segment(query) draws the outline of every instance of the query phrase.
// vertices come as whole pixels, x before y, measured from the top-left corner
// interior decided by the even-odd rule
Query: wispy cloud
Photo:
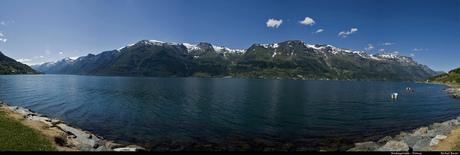
[[[380,49],[379,52],[382,52],[386,49]]]
[[[0,42],[6,42],[8,40],[5,38],[0,38]],[[0,37],[4,37],[4,36],[0,31]]]
[[[368,44],[368,47],[363,48],[366,50],[370,50],[374,49],[374,46],[372,44]]]
[[[282,23],[282,19],[277,20],[273,19],[270,19],[266,22],[268,28],[269,27],[273,27],[278,28]]]
[[[343,38],[345,38],[349,35],[354,33],[358,31],[358,29],[357,28],[353,28],[349,31],[345,32],[346,31],[342,31],[337,35],[340,36]]]
[[[392,45],[396,43],[390,43],[386,42],[384,43],[380,43],[377,45]]]
[[[409,55],[412,57],[416,56],[412,53]]]
[[[397,51],[392,52],[395,54],[399,54],[399,52]]]
[[[318,29],[318,30],[313,33],[319,33],[325,31],[322,29]]]
[[[315,22],[312,18],[308,17],[306,17],[303,21],[299,21],[301,24],[306,25],[310,25],[311,26],[315,24]]]

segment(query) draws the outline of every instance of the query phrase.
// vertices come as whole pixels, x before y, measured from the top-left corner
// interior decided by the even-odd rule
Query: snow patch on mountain
[[[264,47],[265,48],[278,48],[278,46],[279,48],[278,43],[274,43],[272,44],[259,44],[259,45]]]
[[[213,49],[218,53],[227,53],[225,52],[234,53],[243,53],[247,50],[241,49],[231,49],[227,47],[222,46],[218,46],[212,45]]]
[[[127,48],[128,48],[134,45],[135,44],[129,44],[127,45],[117,49],[118,52],[119,50],[119,52],[124,49]],[[77,56],[77,58],[78,58],[78,57]]]

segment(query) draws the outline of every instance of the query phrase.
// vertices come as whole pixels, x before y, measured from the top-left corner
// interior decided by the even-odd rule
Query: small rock
[[[114,151],[125,152],[135,152],[136,150],[136,148],[124,147],[120,148],[113,149]]]
[[[105,142],[104,146],[106,146],[108,148],[112,149],[117,148],[125,146],[124,145],[112,142],[113,141],[108,141],[106,142]]]
[[[8,107],[11,111],[15,111],[18,107],[19,106],[12,106]]]
[[[458,120],[454,119],[455,120],[451,120],[451,124],[454,125],[460,125],[460,122]]]
[[[412,136],[420,136],[426,133],[427,133],[428,129],[428,127],[422,127],[420,128],[413,133]]]
[[[441,139],[444,139],[448,136],[442,135],[437,135],[436,137],[432,139],[429,146],[434,146],[438,144]]]
[[[406,143],[392,140],[393,141],[390,141],[386,144],[378,149],[376,150],[379,151],[409,151],[409,147]]]

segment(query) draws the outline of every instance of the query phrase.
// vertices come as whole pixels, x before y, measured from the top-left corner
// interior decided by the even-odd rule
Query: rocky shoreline
[[[130,151],[134,152],[141,151],[146,151],[145,149],[139,146],[133,145],[124,145],[116,143],[112,141],[104,140],[103,138],[90,133],[90,132],[79,129],[71,126],[65,122],[55,118],[51,119],[44,115],[35,112],[31,110],[16,106],[11,106],[7,104],[0,101],[0,107],[5,107],[15,113],[22,115],[25,119],[33,121],[37,121],[46,124],[50,128],[56,128],[66,134],[62,137],[55,137],[55,141],[61,146],[70,148],[74,148],[81,151]]]
[[[416,129],[411,132],[402,132],[394,137],[388,136],[381,139],[376,142],[371,141],[365,142],[355,143],[355,146],[347,151],[353,152],[356,151],[428,151],[433,148],[438,144],[440,140],[447,138],[447,136],[451,131],[460,127],[460,116],[455,119],[450,120],[440,123],[435,123],[426,127],[420,127]],[[460,99],[460,89],[457,85],[443,84],[451,88],[443,90],[447,93],[452,93],[451,97],[455,98]]]
[[[444,84],[445,85],[449,87],[451,88],[449,88],[444,90],[445,92],[453,94],[450,96],[454,98],[460,99],[460,89],[458,85]]]

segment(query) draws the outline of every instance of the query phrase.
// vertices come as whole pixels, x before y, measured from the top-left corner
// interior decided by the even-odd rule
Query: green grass
[[[18,120],[14,118],[8,116],[8,113],[4,109],[0,109],[0,151],[57,151],[57,150],[48,139],[47,139],[45,135],[40,132],[33,129],[24,125]]]
[[[460,151],[460,138],[459,138],[455,145],[452,149],[451,151]]]

